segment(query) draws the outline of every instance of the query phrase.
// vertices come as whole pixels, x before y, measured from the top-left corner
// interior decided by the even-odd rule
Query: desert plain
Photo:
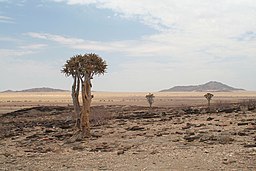
[[[40,92],[30,93],[22,92],[0,93],[0,170],[86,170],[90,171],[97,170],[194,170],[256,170],[256,92],[240,91],[242,92],[215,92],[211,104],[210,112],[207,108],[207,102],[204,96],[205,92],[154,92],[155,97],[152,109],[149,109],[145,96],[149,92],[93,92],[94,96],[92,105],[91,128],[92,136],[82,141],[68,142],[74,132],[73,110],[70,92]]]

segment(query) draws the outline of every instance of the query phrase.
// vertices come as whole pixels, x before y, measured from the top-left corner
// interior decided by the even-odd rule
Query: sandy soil
[[[241,111],[238,105],[230,104],[214,109],[211,113],[207,113],[204,107],[154,107],[151,112],[146,106],[122,105],[96,105],[92,108],[94,115],[99,115],[100,117],[92,117],[92,137],[83,141],[71,143],[67,141],[73,134],[73,127],[74,123],[69,119],[73,111],[71,107],[45,106],[41,106],[5,114],[0,117],[0,170],[86,170],[90,171],[99,170],[191,170],[256,170],[256,114],[255,107],[248,109],[251,111]]]
[[[65,106],[72,105],[71,96],[71,92],[40,92],[36,93],[18,92],[14,92],[12,93],[0,93],[0,115],[4,113],[11,112],[19,109],[32,107],[39,106]],[[206,92],[154,92],[155,98],[154,106],[163,107],[191,106],[201,106],[207,104],[206,99],[203,97]],[[148,106],[145,96],[148,93],[142,92],[93,92],[94,96],[92,105],[96,106],[99,105],[129,105]],[[256,99],[256,92],[242,91],[240,92],[218,92],[214,93],[213,92],[214,96],[211,103],[213,104],[242,102],[240,101],[251,99]]]

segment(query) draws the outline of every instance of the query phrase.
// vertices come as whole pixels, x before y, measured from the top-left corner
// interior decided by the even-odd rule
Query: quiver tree
[[[214,95],[210,93],[208,93],[203,96],[207,99],[208,103],[208,109],[210,109],[210,102],[212,98]]]
[[[152,105],[154,101],[155,96],[151,93],[149,93],[149,94],[145,96],[149,104],[151,110],[152,106]]]
[[[95,75],[100,75],[105,73],[106,71],[107,65],[105,61],[100,57],[97,54],[91,53],[87,54],[81,55],[76,55],[67,60],[64,66],[61,71],[67,76],[72,76],[73,80],[72,91],[72,97],[74,108],[76,120],[76,126],[81,137],[82,138],[90,136],[90,122],[89,124],[90,108],[91,102],[93,97],[91,93],[92,84],[91,81]],[[80,90],[81,88],[82,96],[82,106],[80,105],[79,100],[79,96]]]

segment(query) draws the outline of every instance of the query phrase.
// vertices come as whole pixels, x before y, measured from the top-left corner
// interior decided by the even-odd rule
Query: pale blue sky
[[[93,89],[97,91],[156,91],[178,85],[187,85],[202,84],[211,80],[219,81],[232,86],[249,90],[256,90],[256,80],[254,75],[256,71],[256,0],[195,0],[191,1],[185,0],[124,0],[19,0],[0,0],[0,87],[0,91],[8,89],[18,90],[35,87],[48,87],[70,89],[72,80],[65,77],[60,70],[67,59],[76,54],[93,52],[98,54],[108,62],[108,74],[93,79]]]

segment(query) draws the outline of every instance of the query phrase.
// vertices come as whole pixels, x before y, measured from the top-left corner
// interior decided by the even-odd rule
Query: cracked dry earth
[[[82,170],[94,171],[95,170],[142,170],[256,170],[256,111],[249,111],[245,113],[238,111],[230,113],[205,113],[195,114],[187,113],[183,110],[172,108],[155,108],[149,113],[146,107],[132,106],[97,106],[93,109],[104,111],[112,115],[111,119],[100,123],[94,121],[92,127],[92,137],[83,141],[71,143],[66,142],[72,135],[73,122],[69,119],[73,109],[66,107],[38,107],[26,109],[3,115],[0,118],[0,170]]]

